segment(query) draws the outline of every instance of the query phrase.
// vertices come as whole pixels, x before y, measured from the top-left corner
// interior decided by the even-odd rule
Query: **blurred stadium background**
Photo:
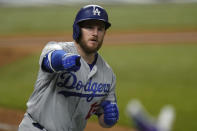
[[[99,3],[101,4],[105,3],[104,4],[134,4],[132,3],[142,4],[159,3],[190,3],[197,2],[197,0],[95,0],[97,1],[93,0],[54,0],[56,1],[52,0],[0,0],[0,3],[6,5],[12,5],[10,4],[17,5],[39,5],[44,4],[42,5],[51,4],[72,4],[87,3],[91,3],[91,2],[95,3],[95,2],[99,4]]]
[[[82,5],[89,4],[99,4],[106,8],[109,14],[109,18],[112,24],[112,27],[107,34],[102,50],[100,52],[112,67],[117,76],[117,93],[118,103],[120,110],[120,117],[119,126],[123,126],[127,128],[134,128],[133,122],[126,116],[125,111],[128,102],[133,99],[139,99],[151,115],[156,117],[164,105],[170,104],[175,108],[176,116],[172,131],[184,131],[186,130],[193,131],[197,129],[196,120],[197,122],[197,104],[196,100],[197,84],[197,60],[197,0],[95,0],[16,0],[0,0],[0,94],[0,128],[16,128],[5,125],[8,124],[14,125],[18,124],[26,107],[26,103],[33,90],[33,86],[36,79],[38,67],[38,61],[41,50],[45,43],[52,40],[59,41],[72,41],[72,25],[76,12]],[[94,116],[91,121],[95,120]]]

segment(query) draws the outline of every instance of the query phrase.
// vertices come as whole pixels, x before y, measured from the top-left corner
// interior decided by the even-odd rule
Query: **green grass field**
[[[196,64],[197,52],[196,54],[197,47],[196,45],[192,46],[187,46],[183,45],[175,46],[171,45],[167,46],[160,46],[158,45],[153,46],[149,46],[123,47],[109,47],[102,52],[106,59],[109,61],[117,75],[117,90],[118,98],[121,114],[120,123],[125,125],[129,124],[127,118],[124,114],[126,105],[129,99],[137,98],[142,102],[149,112],[150,111],[155,117],[161,108],[166,104],[170,104],[174,106],[177,114],[175,126],[173,131],[182,131],[186,129],[191,130],[197,129],[195,125],[197,113],[196,93],[197,87],[196,89],[197,81],[196,83],[197,71]]]
[[[197,107],[196,98],[197,87],[196,89],[197,81],[196,82],[197,74],[197,60],[196,62],[197,54],[197,45],[168,45],[164,46],[158,45],[145,45],[143,46],[104,46],[100,52],[112,67],[117,76],[117,93],[118,103],[120,110],[120,119],[119,124],[131,127],[131,121],[125,116],[125,109],[129,100],[135,98],[139,99],[153,116],[156,116],[162,107],[167,104],[170,104],[174,106],[177,113],[173,131],[181,131],[197,129],[196,121],[197,119]],[[1,75],[0,84],[0,106],[11,108],[26,109],[25,105],[29,97],[33,90],[33,88],[37,75],[39,54],[34,54],[36,55],[29,56],[16,62],[17,63],[10,64],[0,68]]]
[[[155,31],[167,31],[171,30],[175,31],[184,30],[196,30],[197,28],[197,11],[197,4],[191,3],[193,4],[170,4],[136,5],[121,5],[123,6],[118,5],[114,6],[104,5],[107,10],[109,14],[109,18],[113,28],[110,29],[110,31],[150,31],[148,30]],[[56,33],[63,33],[72,31],[72,26],[74,19],[75,15],[80,7],[78,6],[54,6],[50,7],[24,7],[18,8],[20,7],[12,8],[0,8],[0,19],[1,17],[0,26],[0,35],[21,34],[36,34],[49,33],[47,34]]]

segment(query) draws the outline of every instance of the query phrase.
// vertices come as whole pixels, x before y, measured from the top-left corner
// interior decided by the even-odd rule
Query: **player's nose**
[[[96,36],[98,35],[98,30],[99,32],[98,27],[95,26],[93,29],[93,35]]]

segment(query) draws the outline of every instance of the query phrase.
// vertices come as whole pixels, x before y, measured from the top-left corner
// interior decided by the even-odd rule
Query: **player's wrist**
[[[111,128],[112,126],[107,125],[104,121],[104,114],[101,114],[99,117],[99,125],[104,128]]]

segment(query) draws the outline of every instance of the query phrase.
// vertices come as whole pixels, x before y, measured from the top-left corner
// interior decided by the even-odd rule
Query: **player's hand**
[[[81,56],[80,58],[80,55],[73,54],[69,53],[68,53],[63,57],[62,62],[63,68],[68,71],[75,71],[75,72],[79,70],[81,65],[80,60]]]
[[[101,104],[102,107],[104,111],[104,120],[105,124],[109,125],[110,126],[114,125],[118,120],[119,118],[119,113],[118,108],[116,103],[113,103],[109,101],[103,101]]]

